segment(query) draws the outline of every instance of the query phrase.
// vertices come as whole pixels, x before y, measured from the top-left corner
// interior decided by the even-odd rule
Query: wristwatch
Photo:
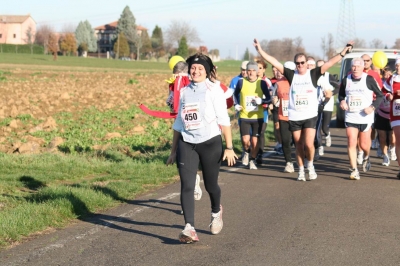
[[[229,147],[226,147],[227,150],[233,150],[233,146]]]

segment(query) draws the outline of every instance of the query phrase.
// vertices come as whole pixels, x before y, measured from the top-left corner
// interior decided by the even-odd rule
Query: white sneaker
[[[390,147],[389,152],[389,154],[390,160],[395,161],[397,160],[396,152],[395,151],[395,147],[391,148],[393,147]]]
[[[289,162],[287,162],[285,168],[284,167],[284,172],[288,173],[292,173],[294,172],[294,168],[293,163]]]
[[[200,186],[200,177],[197,173],[196,178],[196,180],[194,192],[194,199],[196,200],[200,200],[202,196],[202,190]]]
[[[319,155],[322,156],[324,155],[324,147],[321,145],[318,149]]]
[[[248,152],[244,152],[244,154],[242,159],[242,163],[245,167],[246,166],[249,164],[249,154]]]
[[[316,174],[315,169],[313,165],[312,167],[311,167],[307,169],[309,174],[309,178],[310,182],[311,180],[315,180],[317,177],[317,172]]]
[[[371,166],[370,160],[369,157],[368,158],[364,158],[363,161],[362,165],[363,169],[363,172],[366,172],[370,170]]]
[[[383,160],[382,165],[385,166],[389,166],[390,165],[390,161],[388,155],[386,154],[383,155]]]
[[[363,161],[364,153],[362,152],[358,152],[357,157],[357,164],[360,165],[364,162]]]
[[[379,158],[383,158],[384,155],[380,146],[378,147],[377,148],[377,157]]]
[[[325,141],[327,143],[325,143],[327,147],[331,147],[332,141],[331,143],[331,139],[330,132],[328,136],[326,136]]]
[[[305,174],[305,173],[306,172],[302,171],[298,173],[298,176],[297,181],[306,181]]]
[[[211,233],[214,235],[219,234],[223,227],[223,222],[222,218],[223,210],[222,205],[220,205],[220,211],[217,213],[211,213],[211,222],[209,226],[210,228]]]
[[[255,160],[250,160],[249,165],[249,169],[252,170],[257,170],[258,169],[256,165]]]
[[[350,179],[353,180],[359,180],[360,178],[360,177],[358,169],[350,169],[351,173],[350,174]]]

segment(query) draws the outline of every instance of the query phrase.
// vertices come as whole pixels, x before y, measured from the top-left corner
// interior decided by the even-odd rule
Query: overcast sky
[[[154,0],[137,1],[105,0],[17,0],[1,4],[0,15],[21,15],[30,13],[33,18],[38,24],[49,24],[60,30],[67,25],[77,26],[80,21],[88,20],[93,27],[109,23],[118,20],[125,6],[129,6],[136,19],[136,23],[149,29],[149,36],[156,25],[160,26],[164,32],[172,20],[184,20],[196,29],[202,42],[198,45],[204,45],[211,49],[219,49],[222,58],[229,57],[241,59],[247,46],[254,53],[252,42],[253,38],[270,40],[274,39],[302,37],[307,52],[317,55],[322,55],[321,44],[321,38],[331,32],[336,39],[340,12],[341,0],[266,0],[260,1],[218,0],[170,0],[166,1]],[[400,38],[400,28],[399,1],[393,0],[380,1],[364,0],[345,0],[353,3],[355,30],[357,38],[363,39],[368,43],[377,38],[390,47],[394,44],[396,38]]]

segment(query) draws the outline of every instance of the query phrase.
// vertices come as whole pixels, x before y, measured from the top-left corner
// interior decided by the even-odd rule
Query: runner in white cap
[[[345,118],[346,132],[348,139],[348,153],[350,161],[350,179],[359,180],[360,176],[357,166],[357,144],[359,139],[360,148],[363,150],[364,154],[363,162],[362,164],[364,172],[367,172],[371,166],[369,155],[371,146],[371,127],[374,120],[374,112],[381,102],[383,98],[383,95],[376,82],[373,77],[363,72],[364,66],[364,62],[362,58],[352,58],[351,74],[344,78],[343,79],[340,86],[339,95],[340,108],[345,111]],[[374,101],[374,92],[377,98]]]

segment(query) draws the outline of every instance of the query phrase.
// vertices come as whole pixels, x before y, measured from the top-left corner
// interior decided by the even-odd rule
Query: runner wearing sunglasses
[[[330,67],[339,62],[352,47],[353,42],[351,42],[338,54],[333,57],[323,65],[311,70],[307,69],[307,56],[303,53],[299,53],[295,55],[294,60],[297,69],[293,70],[284,67],[277,59],[263,51],[260,44],[257,39],[254,39],[254,45],[261,57],[279,70],[288,79],[290,86],[289,101],[288,108],[289,128],[292,132],[296,148],[296,156],[299,167],[299,172],[297,180],[302,181],[306,181],[304,165],[304,160],[305,154],[307,155],[309,180],[313,180],[318,177],[313,164],[313,160],[315,151],[314,144],[314,139],[316,131],[316,126],[318,111],[317,86],[317,81]]]

